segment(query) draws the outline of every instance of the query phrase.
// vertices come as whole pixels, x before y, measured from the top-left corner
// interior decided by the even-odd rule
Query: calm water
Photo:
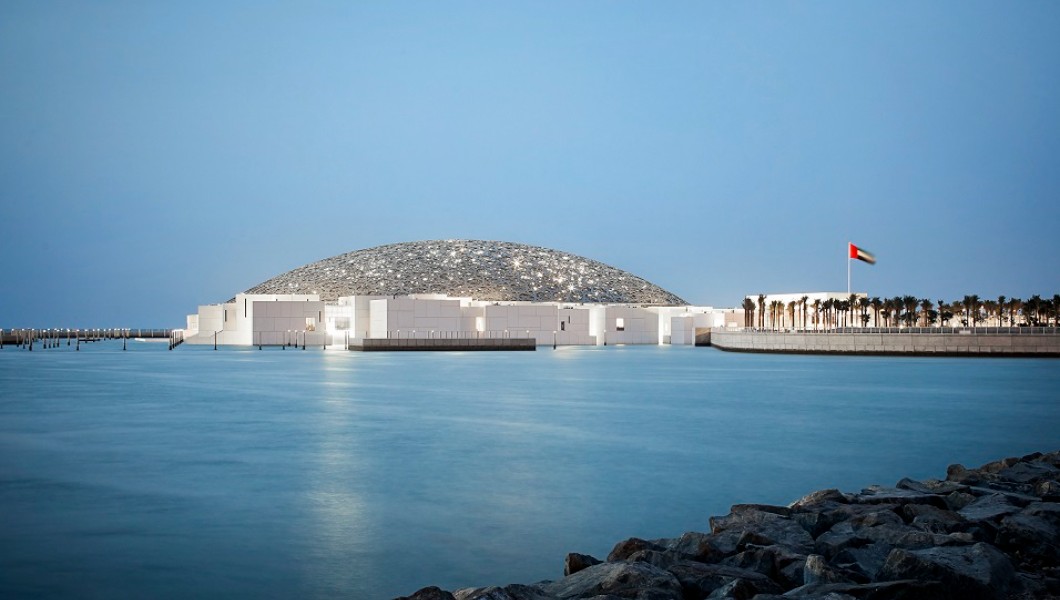
[[[0,357],[0,597],[313,597],[388,598],[434,583],[447,588],[559,578],[567,551],[605,555],[614,543],[629,536],[659,537],[708,528],[707,518],[740,501],[785,503],[809,491],[831,485],[850,490],[901,478],[942,476],[948,463],[978,464],[1002,456],[1060,448],[1060,360],[922,359],[725,354],[711,349],[652,347],[543,349],[537,353],[399,354],[188,348],[167,353],[165,344],[134,344],[127,353],[114,341],[73,352],[63,348],[30,353],[6,346]]]

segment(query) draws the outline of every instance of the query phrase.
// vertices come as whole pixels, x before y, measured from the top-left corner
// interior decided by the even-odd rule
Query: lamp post
[[[554,351],[557,347],[557,331],[554,330],[553,332],[554,336],[554,340],[553,347]]]

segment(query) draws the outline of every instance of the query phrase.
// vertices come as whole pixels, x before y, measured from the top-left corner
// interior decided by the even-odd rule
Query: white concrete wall
[[[461,332],[461,309],[459,300],[427,300],[405,297],[370,300],[369,330],[372,338],[383,338],[392,337],[409,338],[454,337]]]
[[[253,301],[254,318],[250,345],[281,345],[287,343],[296,343],[301,344],[303,340],[307,346],[323,345],[325,338],[323,317],[325,309],[324,302],[317,300],[285,301]]]
[[[659,344],[659,314],[649,309],[621,306],[607,306],[606,311],[604,341],[606,345],[633,344]],[[623,330],[619,331],[620,318],[623,325]]]
[[[694,331],[694,319],[692,315],[685,315],[681,316],[675,316],[670,318],[670,344],[675,345],[694,345],[695,338]]]

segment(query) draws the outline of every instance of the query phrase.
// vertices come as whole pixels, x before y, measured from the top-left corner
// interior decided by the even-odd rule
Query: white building
[[[386,245],[339,255],[289,271],[236,295],[229,303],[200,306],[196,315],[189,315],[184,340],[190,344],[261,345],[298,344],[343,347],[358,340],[374,338],[533,338],[541,345],[694,344],[696,329],[741,325],[734,312],[687,305],[681,298],[633,274],[574,254],[533,246],[504,242],[468,240],[441,240]]]

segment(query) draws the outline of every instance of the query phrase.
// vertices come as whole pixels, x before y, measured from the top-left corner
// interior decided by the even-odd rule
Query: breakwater
[[[872,486],[854,494],[831,489],[811,493],[785,506],[738,504],[726,516],[710,518],[710,532],[688,532],[677,538],[648,540],[632,538],[618,543],[604,560],[574,552],[566,556],[562,579],[537,583],[461,589],[451,593],[435,587],[424,588],[401,600],[566,600],[588,598],[624,598],[648,600],[749,599],[936,599],[963,600],[1055,598],[1060,592],[1060,451],[998,460],[973,469],[951,464],[944,480],[900,480],[894,487]]]
[[[1056,328],[990,328],[941,331],[926,328],[922,329],[900,330],[894,329],[830,331],[817,332],[807,331],[781,332],[713,329],[710,333],[709,344],[724,351],[743,352],[884,355],[953,356],[1060,357],[1060,331]]]

